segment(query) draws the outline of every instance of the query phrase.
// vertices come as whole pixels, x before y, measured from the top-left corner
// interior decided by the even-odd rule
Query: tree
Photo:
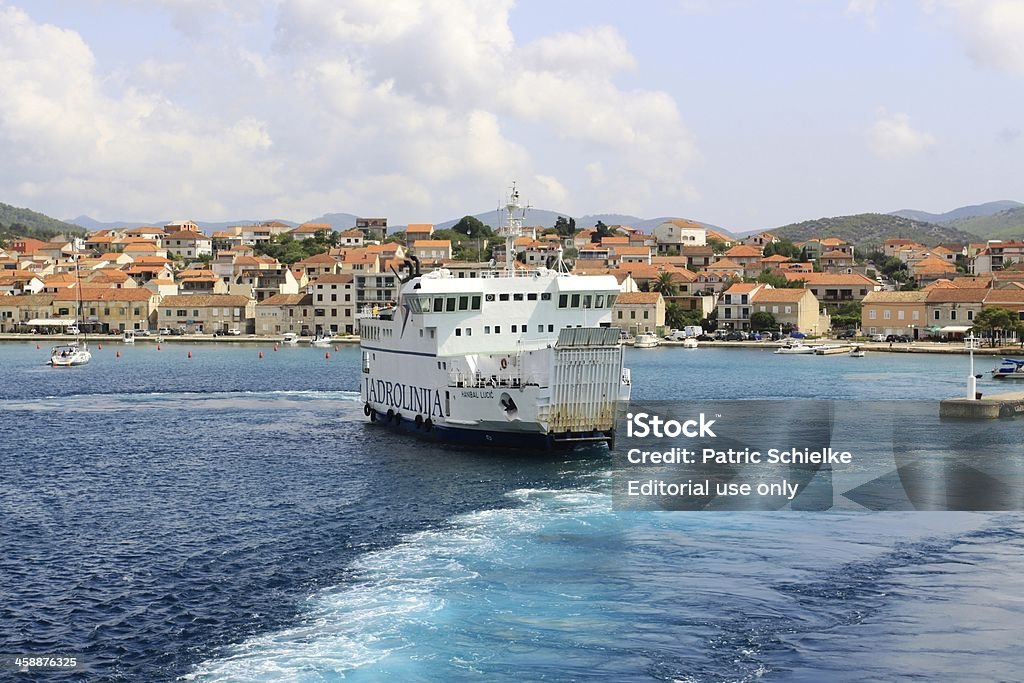
[[[764,269],[754,280],[756,282],[768,284],[775,288],[794,288],[798,289],[804,287],[805,280],[798,280],[790,281],[785,276],[780,273],[772,271],[768,269]]]
[[[657,278],[650,283],[649,288],[651,292],[660,292],[663,297],[668,297],[675,296],[677,292],[677,287],[675,283],[673,273],[666,271],[659,273]]]
[[[456,232],[472,238],[493,236],[493,232],[491,228],[483,223],[478,219],[472,216],[467,215],[458,221],[451,229]]]
[[[974,316],[973,326],[992,339],[992,346],[996,346],[996,339],[1008,332],[1019,332],[1021,328],[1021,323],[1017,314],[1013,311],[1000,307],[984,308]]]
[[[766,311],[758,311],[751,314],[750,319],[750,324],[753,329],[759,331],[772,330],[776,328],[777,324],[776,320],[772,314]]]
[[[782,239],[777,242],[766,244],[762,253],[766,257],[774,255],[782,255],[791,258],[799,258],[801,251],[793,242],[787,239]]]
[[[682,329],[687,326],[701,324],[701,317],[699,311],[691,310],[685,310],[675,302],[670,302],[666,304],[665,320],[667,326],[671,329]]]
[[[591,237],[591,243],[600,243],[603,238],[611,236],[616,233],[601,221],[598,221],[595,226],[595,231]]]
[[[855,329],[860,326],[861,318],[861,306],[857,303],[850,302],[838,305],[831,314],[832,324],[834,328]]]
[[[707,240],[707,244],[712,247],[713,253],[718,254],[724,253],[727,249],[724,241],[717,238],[711,238]]]
[[[554,226],[556,233],[563,237],[573,237],[577,231],[575,221],[572,217],[568,218],[559,215]]]

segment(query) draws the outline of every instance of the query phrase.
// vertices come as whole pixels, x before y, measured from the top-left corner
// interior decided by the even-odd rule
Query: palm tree
[[[666,271],[659,273],[657,278],[650,283],[649,290],[653,292],[659,292],[665,297],[674,296],[677,292],[677,287],[674,281],[673,273]]]

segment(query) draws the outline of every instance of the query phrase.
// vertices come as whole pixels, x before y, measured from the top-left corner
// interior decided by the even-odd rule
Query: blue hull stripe
[[[360,349],[365,350],[376,351],[397,354],[436,358],[437,356],[435,353],[423,352],[405,351],[367,346],[360,344]]]
[[[572,449],[587,444],[578,442],[557,442],[546,434],[519,432],[496,432],[434,425],[429,432],[423,428],[417,429],[414,421],[404,417],[398,425],[387,422],[386,416],[380,414],[374,425],[411,434],[419,438],[435,442],[492,448],[513,449],[525,449],[539,451],[558,449]],[[595,432],[584,436],[606,438],[607,434]]]

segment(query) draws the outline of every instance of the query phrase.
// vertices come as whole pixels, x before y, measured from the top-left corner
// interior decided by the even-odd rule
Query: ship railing
[[[522,377],[517,373],[502,373],[486,375],[480,372],[472,373],[467,373],[460,370],[456,370],[449,373],[449,386],[457,388],[495,388],[499,387],[512,388],[518,388],[524,386],[537,385],[528,378],[524,385]]]

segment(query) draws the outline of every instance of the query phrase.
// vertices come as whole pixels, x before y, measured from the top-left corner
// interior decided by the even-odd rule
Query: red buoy
[[[338,352],[339,350],[339,348],[336,344],[334,347],[335,352]]]
[[[158,351],[162,350],[160,344],[157,344],[156,349]]]
[[[263,354],[261,350],[259,353],[259,358],[261,359],[263,358]]]
[[[97,346],[98,350],[102,350],[102,344],[98,344]]]
[[[191,359],[192,357],[192,353],[190,350],[188,353],[188,358]]]
[[[41,349],[40,348],[40,346],[37,342],[36,347],[37,350]]]
[[[330,358],[330,352],[328,351],[329,352],[325,352],[325,358],[328,359]]]
[[[116,358],[120,358],[120,353],[118,350],[116,353]]]
[[[273,351],[276,352],[278,351],[278,346],[275,344],[273,348]]]

